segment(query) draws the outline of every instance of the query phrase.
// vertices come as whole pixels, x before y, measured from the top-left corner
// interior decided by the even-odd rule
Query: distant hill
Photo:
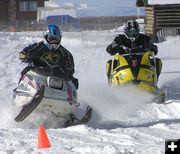
[[[60,4],[60,2],[53,2],[56,0],[52,0],[47,2],[46,1],[46,6],[53,7],[73,7],[77,8],[77,16],[79,17],[96,16],[133,16],[137,15],[137,10],[138,8],[134,6],[128,7],[122,6],[116,5],[118,6],[112,5],[107,6],[99,5],[90,5],[86,4],[86,3],[82,5],[82,4],[75,5],[72,3],[68,3]],[[145,15],[144,10],[142,7],[140,10],[140,15]]]
[[[137,15],[137,11],[138,12],[136,7],[88,7],[84,9],[79,8],[77,11],[79,17],[90,16],[132,16]],[[144,15],[145,13],[144,14],[144,9],[140,9],[140,15]]]

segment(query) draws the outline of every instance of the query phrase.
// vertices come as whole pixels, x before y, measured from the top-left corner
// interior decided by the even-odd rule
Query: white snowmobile
[[[22,121],[28,116],[30,116],[31,112],[38,112],[48,114],[46,115],[50,114],[57,117],[65,119],[64,127],[65,125],[65,127],[73,125],[84,124],[85,124],[90,120],[92,112],[92,109],[88,106],[85,114],[82,119],[78,120],[74,114],[73,114],[77,108],[80,104],[77,101],[77,88],[70,78],[68,78],[64,75],[53,75],[53,70],[60,66],[51,66],[48,62],[44,60],[49,67],[49,69],[41,67],[38,67],[30,69],[21,79],[17,87],[14,91],[13,101],[16,107],[17,108],[21,108],[21,110],[19,114],[15,117],[15,121],[18,122]]]

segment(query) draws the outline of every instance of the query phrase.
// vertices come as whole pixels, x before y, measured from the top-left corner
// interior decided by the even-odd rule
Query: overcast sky
[[[75,4],[76,5],[80,4],[81,3],[85,3],[89,5],[87,6],[97,6],[95,7],[100,6],[98,7],[102,6],[103,7],[110,6],[114,7],[112,6],[127,7],[131,7],[135,6],[136,0],[53,0],[51,1],[56,2],[60,4],[67,2],[70,2]]]

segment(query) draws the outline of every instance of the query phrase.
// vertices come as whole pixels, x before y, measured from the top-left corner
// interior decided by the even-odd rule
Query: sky
[[[96,6],[103,7],[107,7],[112,6],[112,7],[116,6],[123,7],[135,7],[136,0],[53,0],[51,1],[59,3],[61,4],[65,2],[68,2],[73,3],[77,5],[81,3],[85,3],[89,5],[89,6],[93,6],[98,7]]]

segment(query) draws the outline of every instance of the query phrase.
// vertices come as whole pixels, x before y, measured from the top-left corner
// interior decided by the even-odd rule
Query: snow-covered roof
[[[48,2],[45,2],[45,6],[48,7],[60,7],[60,4],[50,1],[46,1]]]
[[[45,7],[41,8],[38,8],[38,11],[37,20],[44,19],[45,17],[59,15],[69,15],[75,18],[77,18],[77,11],[75,7]]]
[[[148,0],[148,4],[151,5],[159,5],[172,4],[180,4],[180,0]]]
[[[176,4],[180,4],[180,0],[137,0],[136,3],[137,6],[139,7],[143,7],[149,5],[165,5]]]

